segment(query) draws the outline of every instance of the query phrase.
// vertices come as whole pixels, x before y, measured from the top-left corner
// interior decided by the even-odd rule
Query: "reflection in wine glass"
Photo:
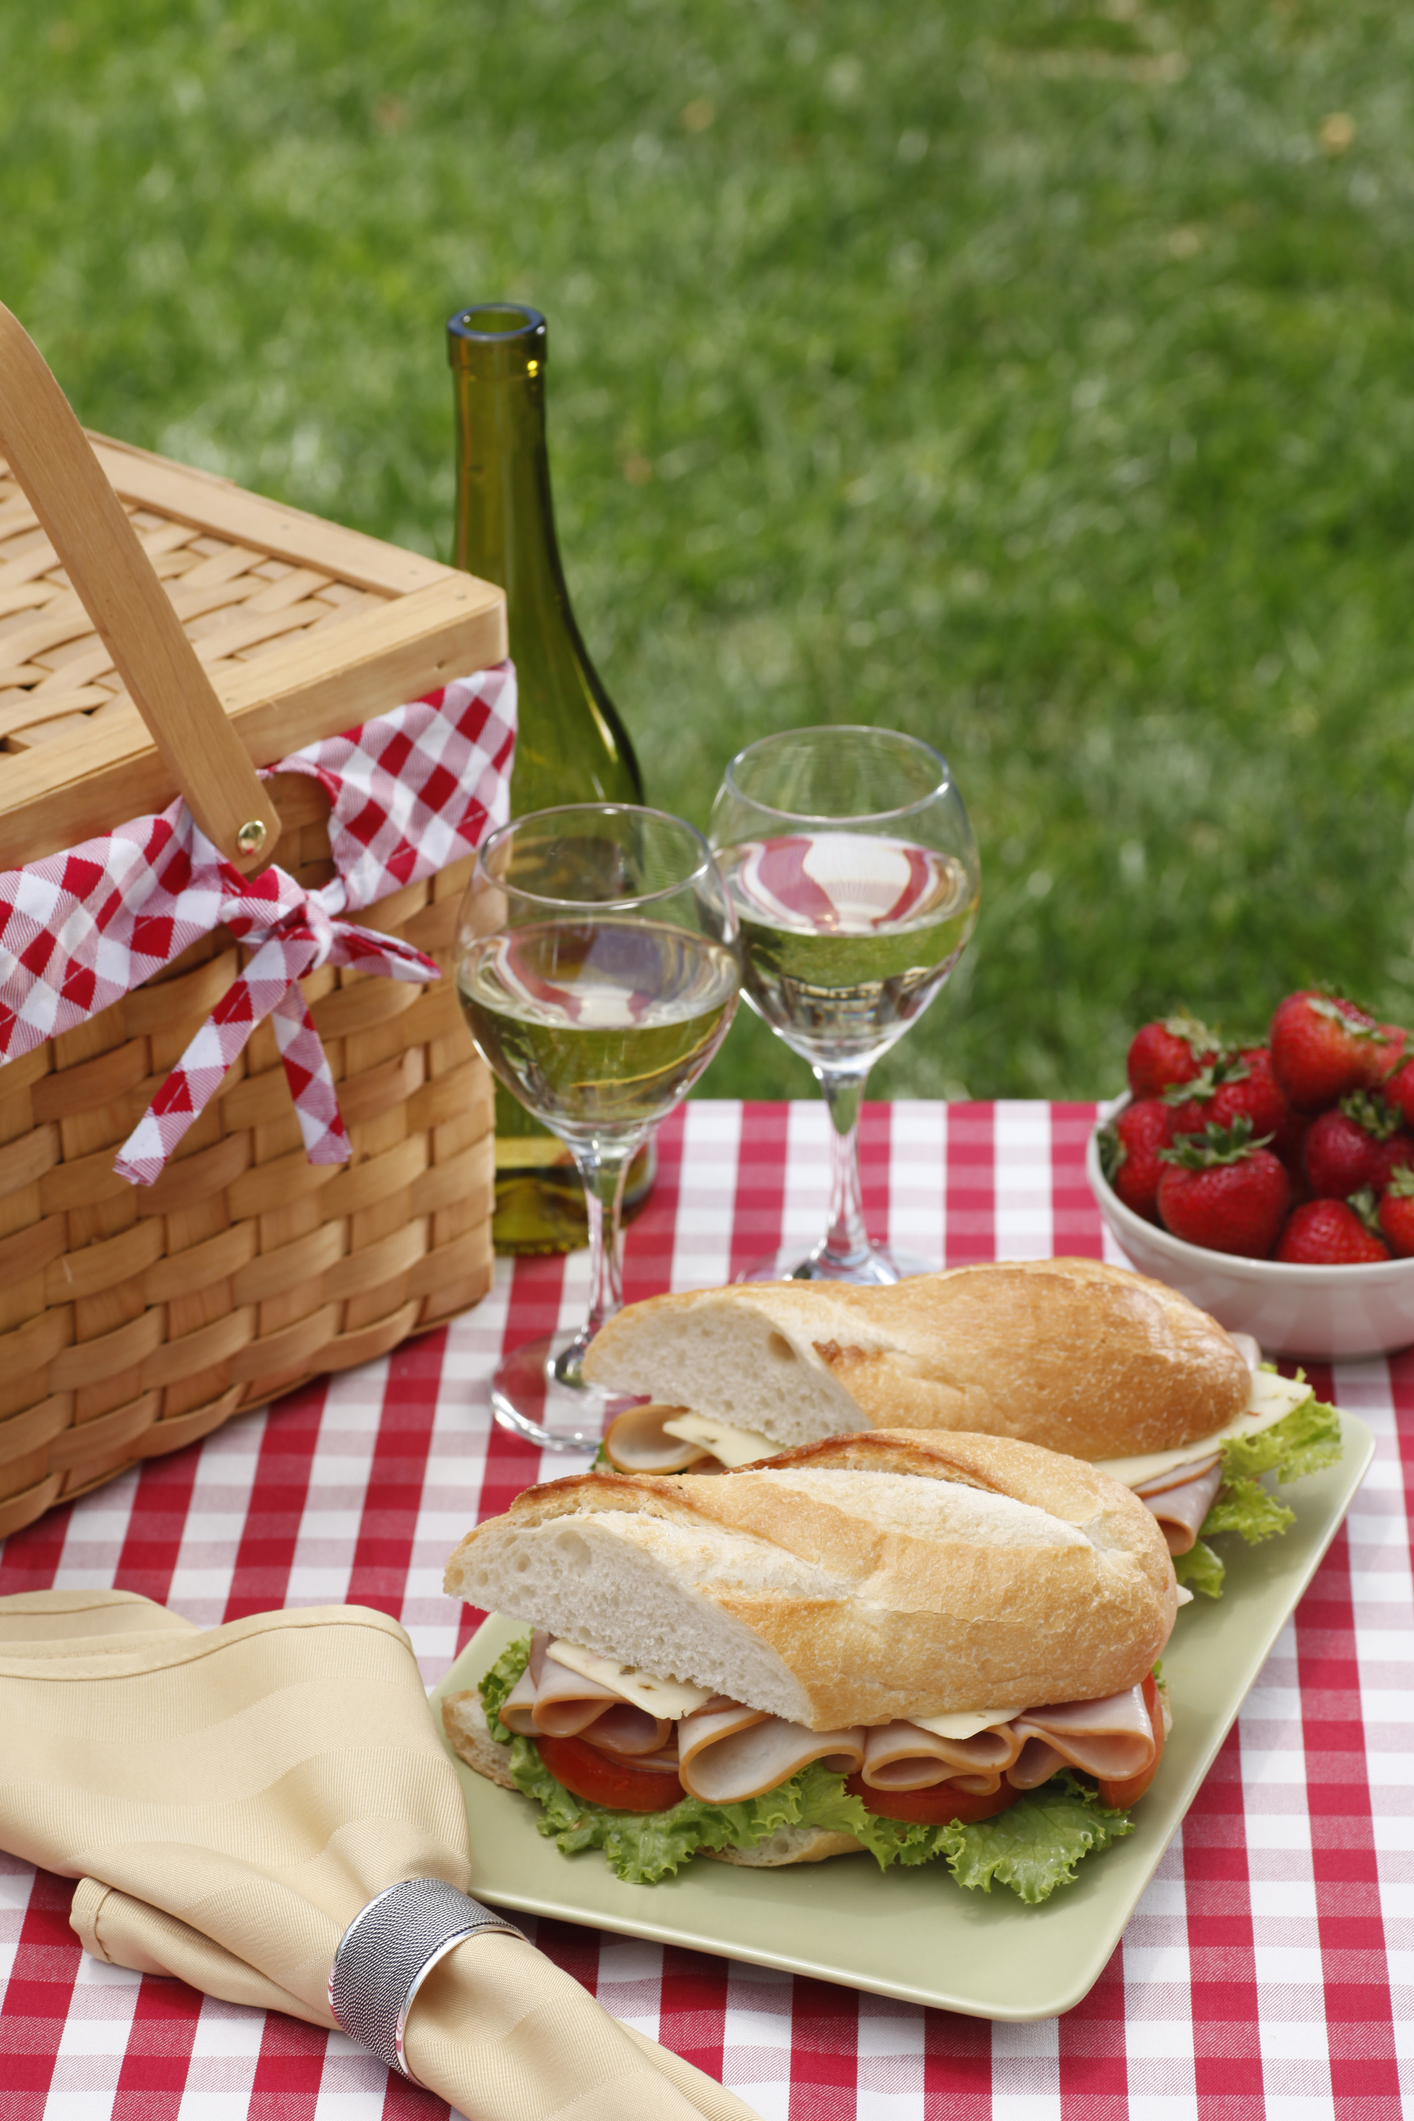
[[[663,813],[629,805],[585,804],[532,813],[500,829],[484,842],[461,910],[457,978],[460,1003],[482,1056],[515,1097],[569,1146],[584,1185],[592,1248],[589,1317],[577,1333],[546,1336],[509,1354],[493,1378],[492,1405],[498,1422],[547,1447],[580,1450],[597,1442],[606,1419],[629,1403],[584,1383],[581,1361],[593,1333],[622,1302],[621,1207],[624,1174],[642,1142],[689,1090],[718,1048],[734,1014],[740,976],[735,918],[708,846],[692,827]]]
[[[858,1111],[870,1067],[919,1017],[946,981],[973,932],[980,894],[980,860],[965,808],[944,759],[928,745],[899,733],[866,727],[833,726],[784,732],[748,746],[729,764],[714,806],[709,835],[740,923],[745,998],[786,1044],[808,1061],[823,1089],[831,1121],[831,1201],[827,1234],[804,1260],[760,1262],[742,1279],[803,1278],[879,1284],[938,1264],[901,1259],[870,1243],[863,1219],[857,1148]]]

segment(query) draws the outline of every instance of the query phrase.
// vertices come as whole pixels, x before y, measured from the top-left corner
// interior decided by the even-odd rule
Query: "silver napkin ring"
[[[416,2082],[403,2052],[406,2023],[417,1994],[434,1967],[460,1942],[483,1931],[523,1935],[512,1923],[439,1878],[417,1878],[399,1882],[375,1896],[349,1924],[336,1951],[327,1984],[330,2009],[341,2029],[386,2065]]]

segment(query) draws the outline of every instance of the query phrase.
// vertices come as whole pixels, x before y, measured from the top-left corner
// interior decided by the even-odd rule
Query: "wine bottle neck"
[[[478,374],[470,366],[454,368],[457,421],[457,489],[454,563],[505,589],[511,614],[528,600],[538,605],[547,593],[565,595],[555,527],[546,443],[543,364],[534,373]]]

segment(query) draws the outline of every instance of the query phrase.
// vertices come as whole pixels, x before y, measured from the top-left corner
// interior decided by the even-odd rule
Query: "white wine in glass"
[[[710,835],[740,925],[744,991],[751,1006],[811,1067],[824,1091],[831,1121],[831,1207],[827,1234],[804,1260],[765,1260],[747,1271],[745,1279],[798,1278],[885,1284],[938,1263],[900,1259],[872,1243],[864,1226],[858,1166],[857,1120],[865,1083],[872,1063],[910,1027],[944,985],[972,934],[980,896],[980,863],[967,814],[946,762],[932,747],[895,731],[845,726],[788,731],[749,746],[730,763],[714,806]]]
[[[624,1175],[646,1136],[688,1092],[723,1040],[734,1012],[740,980],[736,919],[703,837],[682,821],[635,805],[588,804],[534,813],[491,834],[481,850],[462,910],[457,975],[459,1000],[478,1047],[501,1083],[571,1149],[585,1188],[591,1247],[591,1298],[588,1319],[577,1333],[548,1336],[510,1353],[493,1379],[492,1404],[497,1421],[545,1447],[583,1450],[597,1442],[605,1422],[626,1403],[583,1382],[581,1360],[595,1330],[622,1302],[620,1218]]]

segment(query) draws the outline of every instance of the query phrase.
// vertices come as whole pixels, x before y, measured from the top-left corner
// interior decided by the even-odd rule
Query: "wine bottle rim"
[[[448,360],[451,367],[472,369],[484,375],[538,374],[548,359],[548,329],[545,314],[528,305],[507,300],[473,304],[458,310],[446,321]]]

